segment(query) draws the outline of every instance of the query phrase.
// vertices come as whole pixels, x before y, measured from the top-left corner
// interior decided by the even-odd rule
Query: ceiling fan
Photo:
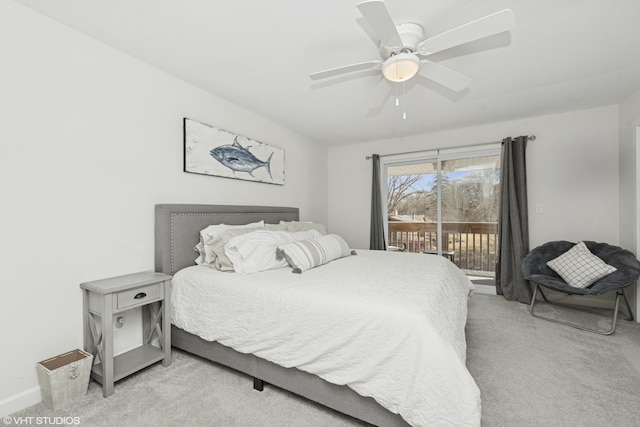
[[[515,24],[514,13],[509,9],[505,9],[431,37],[425,39],[423,27],[415,23],[405,23],[395,24],[382,0],[367,0],[356,5],[378,38],[381,59],[358,63],[313,73],[309,76],[313,80],[328,78],[356,71],[375,69],[381,70],[384,77],[391,82],[404,82],[418,74],[454,91],[458,92],[471,85],[471,78],[428,59],[429,55],[457,46],[512,29]]]

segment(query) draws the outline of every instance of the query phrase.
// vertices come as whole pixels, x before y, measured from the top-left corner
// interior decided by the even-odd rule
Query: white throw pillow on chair
[[[598,280],[616,271],[616,268],[607,264],[601,259],[590,252],[584,242],[580,241],[574,246],[566,252],[552,260],[548,261],[546,265],[553,269],[569,286],[580,288],[586,288]]]

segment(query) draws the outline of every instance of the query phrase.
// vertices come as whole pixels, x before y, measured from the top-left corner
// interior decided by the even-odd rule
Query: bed
[[[194,266],[194,246],[199,242],[199,231],[212,224],[246,224],[261,220],[270,224],[299,220],[298,208],[280,207],[156,204],[155,238],[155,271],[174,275],[173,314],[172,336],[173,346],[244,373],[254,378],[254,388],[261,390],[264,383],[275,385],[353,417],[378,426],[437,425],[480,425],[480,394],[465,365],[464,326],[466,322],[466,297],[472,286],[460,271],[444,258],[430,255],[359,251],[357,255],[338,260],[298,275],[286,268],[248,275],[221,272],[205,267]],[[233,325],[240,318],[244,327],[262,340],[256,344],[249,335],[211,331],[197,323],[207,312],[196,315],[203,305],[204,295],[222,298],[228,288],[246,290],[247,300],[238,302],[238,312],[227,312],[216,323]],[[332,309],[330,318],[336,323],[315,327],[322,314],[312,307],[303,308],[301,312],[287,311],[288,321],[276,321],[286,311],[275,306],[282,300],[297,308],[312,299],[325,301]],[[408,281],[412,273],[424,277],[425,283],[414,283],[405,291],[420,294],[414,298],[408,295],[395,301],[398,286],[384,286],[394,276],[401,283]],[[397,268],[388,278],[377,269],[389,257],[397,257],[391,261]],[[219,276],[232,280],[231,285],[196,287],[208,279],[217,282]],[[283,341],[276,333],[284,328],[286,336],[297,335],[308,340],[302,343]],[[351,309],[375,316],[365,320],[348,317]],[[383,326],[395,323],[397,318],[400,326],[398,333],[383,332]],[[358,283],[350,275],[364,276],[366,270],[373,271],[366,283]],[[379,284],[385,303],[381,305],[377,295],[369,294]],[[443,278],[443,286],[429,286],[436,273]],[[345,366],[339,365],[336,359],[352,361]],[[326,287],[320,293],[311,283]],[[225,310],[235,304],[211,302],[221,304]],[[377,305],[382,310],[379,314],[370,312]],[[295,346],[304,348],[304,352],[296,355]],[[345,301],[359,301],[351,308]],[[193,306],[194,295],[201,300]],[[434,314],[442,308],[446,315]],[[337,341],[333,347],[327,336]],[[412,351],[403,350],[409,344]]]

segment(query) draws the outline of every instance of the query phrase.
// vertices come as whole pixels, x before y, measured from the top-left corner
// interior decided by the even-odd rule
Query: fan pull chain
[[[399,105],[399,94],[398,85],[396,84],[394,84],[396,94],[395,105],[397,108]]]
[[[402,116],[403,120],[406,120],[406,82],[402,82],[402,88],[403,92],[402,95],[403,99],[402,103],[403,111]],[[395,86],[396,91],[396,95],[395,106],[399,108],[400,102],[399,86],[397,83]]]
[[[397,108],[399,105],[399,99],[398,86],[397,84],[395,85],[396,91],[396,99],[395,104]],[[396,68],[396,77],[399,73],[399,65],[397,60],[395,64]]]
[[[407,83],[403,82],[403,120],[406,120],[406,84]]]

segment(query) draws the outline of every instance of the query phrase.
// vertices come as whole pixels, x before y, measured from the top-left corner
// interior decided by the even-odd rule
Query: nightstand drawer
[[[117,293],[117,310],[121,310],[127,308],[146,304],[150,301],[160,298],[162,294],[161,283],[151,285],[120,292]]]

